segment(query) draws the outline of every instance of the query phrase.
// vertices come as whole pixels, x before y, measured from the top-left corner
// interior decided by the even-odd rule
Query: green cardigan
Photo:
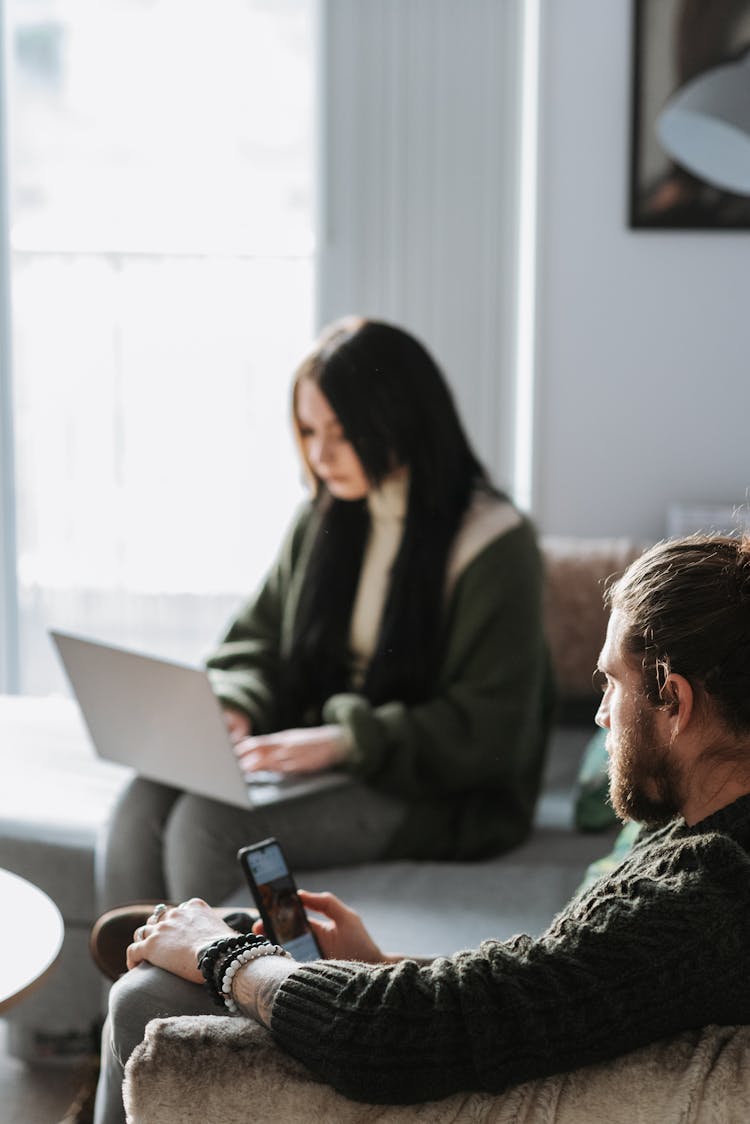
[[[319,721],[346,726],[353,748],[347,768],[356,779],[405,801],[410,810],[384,858],[467,859],[496,854],[521,842],[528,833],[540,785],[553,699],[549,661],[542,629],[542,564],[534,532],[525,518],[487,544],[460,573],[447,600],[441,638],[442,658],[431,698],[411,707],[396,700],[374,708],[361,694],[337,694],[324,702]],[[256,597],[246,604],[207,663],[213,688],[221,702],[248,713],[255,734],[278,730],[276,701],[280,665],[290,650],[294,617],[318,517],[307,506],[295,523],[276,562]]]

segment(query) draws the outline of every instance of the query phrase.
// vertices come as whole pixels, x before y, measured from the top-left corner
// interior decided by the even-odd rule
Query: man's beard
[[[670,746],[657,744],[655,719],[646,702],[637,705],[632,728],[620,737],[618,744],[610,752],[610,799],[616,813],[621,820],[632,820],[652,826],[662,826],[679,814],[683,805],[683,773]]]

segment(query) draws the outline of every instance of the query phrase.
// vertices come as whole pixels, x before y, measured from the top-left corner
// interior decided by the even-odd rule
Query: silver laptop
[[[95,750],[102,757],[131,767],[145,777],[241,807],[263,806],[310,794],[318,790],[351,783],[347,775],[336,770],[302,777],[263,772],[250,781],[244,778],[237,762],[219,705],[205,671],[55,630],[50,632],[87,725]]]

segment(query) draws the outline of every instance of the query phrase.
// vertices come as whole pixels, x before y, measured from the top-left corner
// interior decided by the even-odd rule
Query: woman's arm
[[[261,734],[277,728],[279,671],[285,634],[291,620],[297,593],[298,566],[307,546],[307,534],[313,511],[307,505],[295,522],[285,540],[277,559],[256,595],[248,601],[230,626],[222,642],[206,662],[212,688],[225,709],[238,711],[248,716],[252,733]]]

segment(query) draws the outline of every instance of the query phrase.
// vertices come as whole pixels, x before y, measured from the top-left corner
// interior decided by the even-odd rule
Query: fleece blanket
[[[228,1017],[181,1017],[153,1020],[127,1067],[124,1092],[128,1124],[307,1124],[331,1121],[352,1124],[570,1124],[746,1124],[750,1121],[750,1026],[703,1028],[652,1044],[613,1060],[515,1086],[502,1094],[466,1093],[415,1106],[368,1105],[348,1100],[314,1078],[305,1067],[278,1048],[268,1032],[256,1025]]]

